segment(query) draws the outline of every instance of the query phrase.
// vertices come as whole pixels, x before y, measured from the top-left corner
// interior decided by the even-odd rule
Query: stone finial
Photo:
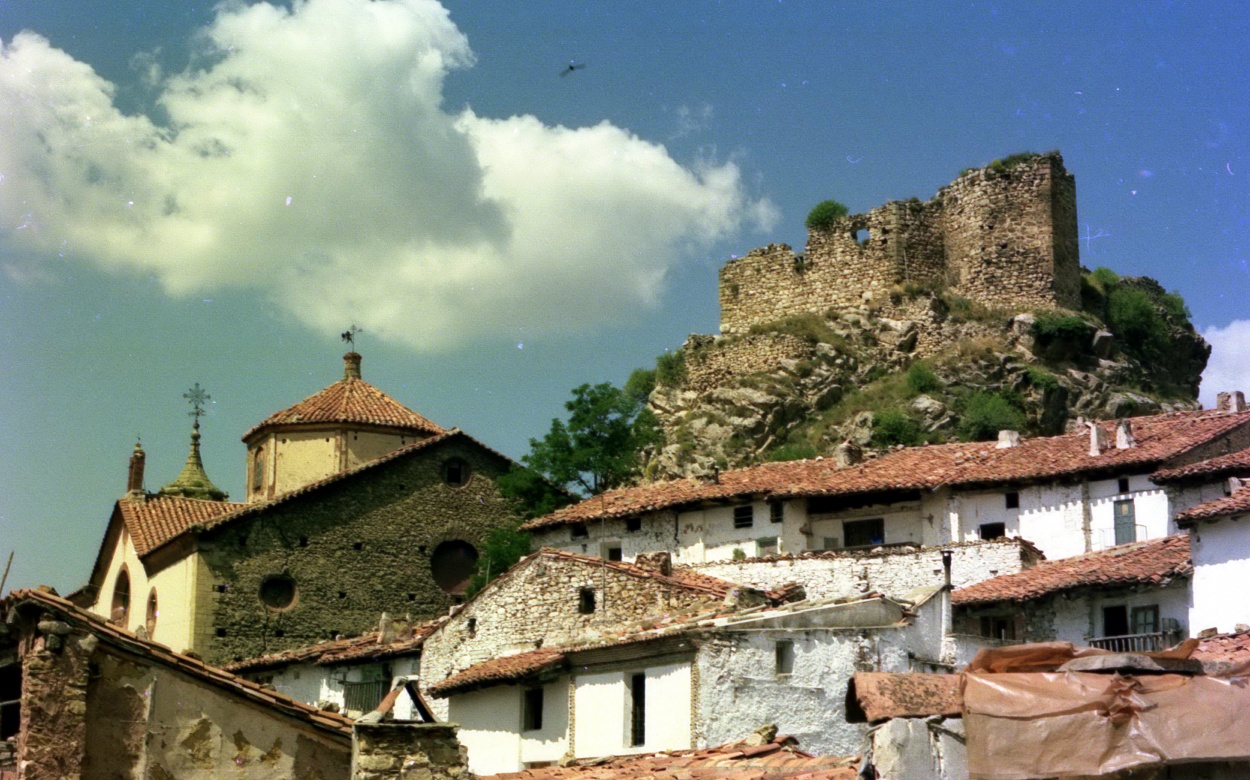
[[[634,565],[639,568],[666,576],[672,575],[672,566],[671,553],[667,551],[656,551],[658,552],[642,553],[638,554],[635,558]]]
[[[208,500],[223,501],[228,497],[227,493],[216,487],[206,473],[200,454],[200,441],[199,422],[197,418],[192,429],[190,450],[182,471],[176,479],[159,490],[160,495],[171,495]]]
[[[1115,445],[1117,449],[1129,449],[1137,445],[1131,426],[1130,419],[1124,418],[1117,421],[1115,429],[1116,440]]]
[[[127,494],[132,498],[142,494],[146,454],[137,440],[129,461],[129,467],[127,485]]]
[[[862,449],[848,439],[845,440],[835,448],[834,459],[838,468],[844,468],[859,464],[862,459]]]
[[[1019,432],[1012,430],[1006,429],[999,431],[996,449],[1012,448],[1019,446],[1021,438]]]
[[[1108,444],[1106,431],[1096,422],[1092,421],[1088,421],[1084,423],[1089,430],[1089,455],[1092,457],[1097,457],[1107,448]]]
[[[343,356],[345,366],[344,371],[344,379],[361,379],[361,364],[362,356],[358,353],[354,351],[350,351]]]

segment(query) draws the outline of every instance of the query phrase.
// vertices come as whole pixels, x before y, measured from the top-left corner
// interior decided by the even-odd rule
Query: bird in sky
[[[571,60],[568,65],[559,72],[559,76],[563,78],[576,70],[584,69],[586,67],[585,63],[578,63]]]

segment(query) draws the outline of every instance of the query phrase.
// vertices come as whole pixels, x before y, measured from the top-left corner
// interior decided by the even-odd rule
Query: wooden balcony
[[[1123,653],[1158,652],[1172,645],[1173,632],[1154,632],[1156,633],[1133,634],[1089,639],[1089,646]]]

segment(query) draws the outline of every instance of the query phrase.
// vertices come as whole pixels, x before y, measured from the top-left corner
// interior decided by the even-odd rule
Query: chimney
[[[1136,441],[1132,431],[1130,419],[1122,418],[1116,422],[1115,432],[1116,440],[1115,445],[1117,449],[1129,449],[1136,446]]]
[[[345,366],[344,375],[344,379],[361,379],[361,355],[353,351],[344,354],[344,362]]]
[[[143,485],[145,461],[145,453],[141,447],[141,443],[137,441],[129,462],[129,468],[127,486],[127,494],[133,496],[141,495],[143,491]]]
[[[838,468],[844,468],[859,464],[862,459],[862,450],[849,439],[845,440],[835,448],[835,462]]]
[[[634,564],[637,568],[667,576],[672,575],[672,564],[670,551],[659,551],[649,553],[640,553],[635,557]]]
[[[1108,445],[1106,431],[1096,422],[1088,421],[1084,424],[1089,428],[1089,455],[1097,458]]]
[[[1247,406],[1244,395],[1242,391],[1231,391],[1231,402],[1229,411],[1234,412],[1242,412],[1247,411]]]
[[[998,434],[998,442],[996,446],[997,449],[1011,448],[1019,446],[1020,442],[1020,435],[1017,431],[1011,430],[1000,430]]]

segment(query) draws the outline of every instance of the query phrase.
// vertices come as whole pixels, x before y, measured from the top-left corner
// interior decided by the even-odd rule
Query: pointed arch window
[[[264,484],[264,469],[265,463],[264,446],[256,447],[253,457],[251,487],[252,491],[258,491],[262,489]]]
[[[127,568],[123,566],[119,572],[114,583],[109,618],[110,622],[123,627],[126,626],[130,603],[130,580]]]
[[[154,638],[154,634],[159,613],[158,606],[158,602],[156,589],[152,588],[147,602],[146,611],[145,626],[149,638]]]

